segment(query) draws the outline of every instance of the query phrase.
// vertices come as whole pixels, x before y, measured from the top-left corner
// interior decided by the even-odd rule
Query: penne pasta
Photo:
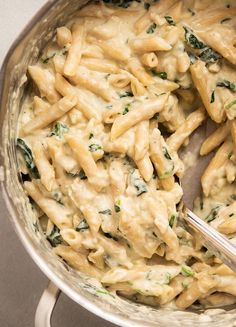
[[[37,86],[39,90],[42,97],[46,97],[50,104],[54,104],[60,100],[60,96],[55,89],[54,85],[55,79],[53,75],[47,70],[41,68],[37,66],[29,66],[28,69],[30,75],[33,80]]]
[[[210,194],[210,191],[214,182],[215,177],[217,174],[217,170],[221,168],[225,163],[227,161],[228,157],[232,150],[232,144],[231,142],[226,140],[218,150],[208,166],[207,167],[202,176],[201,181],[204,194],[207,196]]]
[[[40,191],[36,185],[33,184],[35,183],[29,182],[25,182],[24,187],[27,193],[37,204],[46,214],[51,221],[60,229],[67,228],[71,228],[72,224],[71,210],[60,204],[54,200],[49,198],[44,197],[44,196]]]
[[[171,47],[165,40],[160,37],[156,36],[148,38],[141,38],[130,41],[130,45],[133,50],[137,53],[155,52],[158,51],[168,51],[172,48]]]
[[[88,90],[101,97],[106,101],[110,101],[117,98],[117,94],[111,89],[110,89],[108,84],[106,81],[102,81],[98,82],[100,76],[97,76],[90,71],[84,67],[80,67],[77,71],[74,76],[70,78],[71,81],[77,85],[87,88]]]
[[[106,175],[105,175],[101,172],[99,170],[95,162],[91,153],[88,148],[82,140],[80,140],[74,136],[67,134],[65,134],[65,138],[69,145],[73,151],[79,164],[83,169],[90,183],[96,187],[97,189],[101,189],[101,188],[106,186],[107,184],[107,180]]]
[[[141,105],[126,114],[126,115],[116,118],[112,126],[111,133],[111,140],[115,139],[121,135],[130,128],[137,124],[138,123],[144,120],[147,120],[154,116],[154,114],[160,112],[163,108],[169,96],[165,94],[160,96],[155,100],[151,100],[143,105]]]
[[[133,58],[131,59],[130,59],[128,64],[127,66],[129,71],[145,86],[151,85],[154,84],[155,80],[149,75],[141,64],[138,59],[134,58]]]
[[[194,130],[200,126],[205,119],[205,114],[202,108],[199,108],[194,112],[189,115],[184,123],[167,139],[167,143],[171,150],[177,151],[184,142]]]
[[[84,26],[79,24],[75,24],[72,29],[72,40],[67,57],[65,62],[64,69],[64,73],[66,76],[70,76],[70,77],[75,75],[79,64],[81,59],[82,52],[82,48],[84,37]]]
[[[70,29],[64,26],[57,28],[57,42],[60,47],[63,47],[67,45],[72,43],[72,35]]]
[[[64,96],[75,96],[77,100],[76,106],[83,114],[87,119],[96,118],[94,119],[100,120],[100,116],[98,111],[90,105],[88,101],[86,101],[85,97],[81,91],[71,85],[64,77],[57,73],[56,77],[55,86],[58,92]]]
[[[61,117],[74,107],[76,103],[76,98],[71,96],[68,96],[63,98],[53,105],[51,107],[49,111],[43,112],[24,126],[23,127],[23,133],[26,135],[31,133],[41,128],[47,127],[48,125]]]
[[[35,141],[32,148],[34,156],[36,166],[39,172],[40,178],[42,183],[48,191],[52,191],[55,186],[56,186],[55,173],[53,166],[50,163],[46,155],[43,147],[40,141]]]
[[[223,125],[216,129],[204,142],[201,147],[200,151],[200,155],[206,155],[212,151],[217,147],[223,143],[227,137],[229,133],[229,129],[228,124],[223,124]]]

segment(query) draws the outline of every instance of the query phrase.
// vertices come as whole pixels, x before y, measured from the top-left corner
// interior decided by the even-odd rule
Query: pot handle
[[[51,318],[53,310],[60,294],[60,290],[51,282],[50,281],[47,287],[44,291],[41,297],[36,310],[35,317],[35,327],[50,327],[51,325]]]

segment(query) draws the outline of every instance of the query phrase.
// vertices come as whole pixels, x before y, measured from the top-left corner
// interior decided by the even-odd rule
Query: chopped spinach
[[[117,201],[114,205],[115,212],[117,213],[121,211],[121,203],[120,199],[118,200]]]
[[[195,63],[197,59],[197,56],[193,55],[195,54],[189,53],[188,54],[188,55],[190,59],[190,63],[191,65]]]
[[[124,115],[128,113],[129,111],[129,109],[131,105],[131,103],[128,103],[125,107],[122,114]]]
[[[233,100],[233,101],[226,105],[225,107],[226,109],[230,109],[232,106],[236,105],[236,100]]]
[[[172,214],[169,221],[169,226],[172,228],[174,224],[177,219],[177,215],[176,214]]]
[[[210,102],[210,103],[214,103],[215,99],[215,91],[216,90],[212,91]]]
[[[45,58],[41,58],[41,60],[43,64],[47,64],[49,61],[50,60],[56,55],[56,52],[52,54],[52,55]]]
[[[126,91],[127,92],[121,93],[119,95],[120,98],[127,97],[133,97],[134,96],[132,92]]]
[[[157,26],[155,23],[152,23],[148,28],[146,31],[147,34],[153,34],[154,33]]]
[[[86,220],[84,219],[82,219],[79,224],[75,229],[77,232],[82,232],[90,228],[89,227],[89,226]]]
[[[186,27],[183,27],[185,31],[185,39],[187,44],[193,49],[198,50],[202,50],[197,56],[203,61],[209,63],[215,62],[222,58],[221,55],[205,44],[196,37],[191,29],[185,26]],[[195,55],[194,57],[194,61],[196,59]]]
[[[144,2],[144,9],[148,10],[150,7],[150,3]]]
[[[120,205],[119,207],[116,203],[114,206],[114,208],[116,213],[120,212],[121,210]]]
[[[99,214],[108,215],[112,215],[112,211],[109,209],[105,209],[107,210],[103,210],[98,212]]]
[[[228,159],[232,159],[231,158],[233,154],[233,151],[231,151],[228,155]]]
[[[50,234],[50,235],[47,236],[47,240],[49,241],[52,247],[55,247],[63,242],[63,240],[60,233],[60,229],[55,225],[54,226]]]
[[[227,80],[221,80],[223,81],[218,81],[216,85],[219,87],[224,87],[232,91],[236,90],[235,89],[235,84]]]
[[[165,158],[169,160],[173,160],[172,159],[166,147],[163,147],[162,150],[163,153]]]
[[[230,19],[232,18],[228,17],[223,19],[219,22],[222,24],[225,22],[232,20]]]
[[[37,179],[40,178],[38,170],[34,163],[32,152],[30,148],[27,145],[23,139],[19,138],[17,138],[17,146],[20,150],[24,158],[26,165],[26,166],[29,170],[33,177]]]
[[[105,237],[110,238],[108,239],[113,239],[114,241],[118,241],[118,238],[114,236],[110,233],[104,233]]]
[[[128,113],[129,111],[128,107],[125,107],[125,108],[122,114],[124,115]]]
[[[183,265],[181,268],[181,272],[184,276],[189,277],[193,277],[195,273],[194,272],[189,266]]]
[[[94,152],[98,150],[102,150],[102,147],[100,145],[96,144],[93,144],[89,145],[89,150],[90,152]]]
[[[64,205],[64,204],[62,200],[62,193],[57,191],[53,191],[55,192],[52,192],[52,196],[55,201],[62,205]]]
[[[143,194],[144,193],[148,192],[147,186],[143,179],[137,174],[137,170],[134,170],[134,171],[131,176],[131,181],[134,187],[136,188],[137,192],[137,196],[139,196]]]
[[[230,196],[232,200],[236,201],[236,194],[233,194]]]
[[[59,136],[57,137],[62,138],[63,134],[67,132],[68,132],[69,128],[64,124],[60,122],[56,122],[56,124],[54,125],[52,130],[49,136]]]
[[[94,136],[94,134],[92,133],[89,134],[89,139],[93,138]]]
[[[188,7],[188,11],[192,14],[193,17],[195,14],[195,12],[189,8]]]
[[[167,73],[165,72],[159,72],[154,69],[151,70],[151,71],[153,75],[159,77],[164,80],[168,79],[167,78]]]
[[[169,170],[164,172],[165,173],[159,173],[158,171],[158,176],[160,179],[164,179],[173,175],[173,172],[175,167],[173,162],[172,161],[171,166]]]
[[[210,212],[205,219],[206,222],[208,223],[212,221],[217,218],[219,210],[221,207],[221,205],[217,205],[216,207],[212,208]]]
[[[208,47],[202,51],[199,55],[199,58],[203,61],[208,63],[212,62],[216,62],[217,61],[221,58],[222,58],[220,54],[219,54],[215,51],[212,49]]]
[[[110,4],[120,7],[125,8],[125,9],[129,7],[133,0],[104,0],[102,1],[108,4]]]
[[[176,24],[171,16],[164,16],[164,17],[169,25],[175,26]]]
[[[86,177],[84,170],[82,169],[78,172],[68,172],[67,174],[72,177],[78,177],[82,180],[83,180],[87,179],[87,175]]]
[[[193,33],[191,29],[185,26],[183,27],[185,31],[185,39],[187,43],[191,48],[196,49],[203,49],[207,46],[204,43],[199,40],[198,39]]]

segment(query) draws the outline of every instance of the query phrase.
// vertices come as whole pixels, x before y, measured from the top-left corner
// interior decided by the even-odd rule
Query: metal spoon
[[[224,236],[192,212],[189,208],[193,208],[193,202],[200,193],[201,191],[201,185],[200,178],[213,155],[213,153],[205,157],[198,157],[196,164],[187,171],[184,177],[181,181],[181,184],[184,191],[183,201],[185,208],[183,217],[189,226],[196,230],[201,235],[204,244],[215,256],[219,258],[236,273],[236,247]],[[183,152],[185,153],[199,153],[200,147],[207,134],[211,133],[214,126],[212,122],[208,122],[198,129],[191,138],[190,142]]]
[[[200,233],[203,240],[203,242],[207,249],[209,249],[215,256],[219,258],[228,266],[234,271],[236,272],[236,248],[228,239],[213,228],[197,216],[190,210],[186,208],[184,218],[188,224],[190,226],[194,229],[199,233]]]

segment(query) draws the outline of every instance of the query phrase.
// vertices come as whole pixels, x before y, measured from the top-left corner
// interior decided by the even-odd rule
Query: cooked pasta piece
[[[204,142],[201,147],[200,152],[201,155],[206,155],[209,153],[224,142],[227,137],[229,133],[229,127],[227,123],[225,124],[224,124],[215,130]]]
[[[39,172],[40,178],[42,183],[48,191],[52,191],[56,186],[55,173],[53,166],[50,163],[45,153],[45,148],[44,150],[43,146],[40,141],[36,141],[33,145],[32,149],[36,166]]]
[[[66,96],[53,105],[51,107],[49,111],[44,111],[24,126],[23,127],[23,133],[26,135],[31,133],[38,129],[43,128],[47,126],[51,123],[63,116],[65,114],[75,106],[77,101],[76,102],[76,97],[72,96]]]
[[[156,67],[157,67],[158,63],[158,59],[155,53],[153,52],[149,52],[151,53],[144,53],[146,54],[142,55],[141,60],[143,64],[144,65],[151,68]]]
[[[85,173],[88,178],[89,182],[93,185],[98,189],[100,189],[106,186],[107,186],[107,177],[105,173],[98,168],[89,149],[86,145],[85,142],[77,137],[67,134],[64,135],[64,136],[69,145],[75,154],[77,160],[80,165],[83,169]]]
[[[146,153],[143,158],[140,159],[135,161],[139,170],[141,175],[146,182],[149,182],[153,176],[153,166],[148,154],[149,153]]]
[[[148,74],[137,58],[131,58],[129,61],[127,66],[130,72],[145,86],[151,85],[155,82],[152,76]]]
[[[37,96],[35,96],[33,101],[34,109],[34,113],[36,116],[42,112],[49,110],[50,106],[50,105],[39,97]]]
[[[133,50],[137,53],[155,52],[158,51],[169,51],[171,48],[171,46],[163,39],[157,36],[153,36],[155,37],[145,38],[141,39],[141,38],[130,41],[130,45]]]
[[[76,74],[77,68],[80,62],[82,53],[82,48],[84,37],[84,26],[80,24],[75,24],[72,28],[72,40],[66,60],[64,67],[64,74],[67,76],[73,76]]]
[[[219,169],[223,166],[228,159],[230,152],[231,154],[232,148],[232,142],[226,140],[223,144],[218,150],[208,166],[207,167],[202,176],[201,180],[203,191],[206,196],[208,196],[212,190],[212,187],[214,183],[215,179],[219,173]]]
[[[202,277],[197,280],[196,280],[191,283],[191,287],[188,288],[181,293],[175,302],[178,308],[183,309],[187,308],[199,298],[205,295],[216,286],[216,281],[210,276],[200,276]]]
[[[189,115],[184,123],[167,139],[167,143],[171,150],[177,151],[193,131],[201,125],[204,120],[205,120],[206,116],[202,108],[199,108],[199,109]]]
[[[63,245],[59,245],[54,249],[54,253],[58,255],[64,259],[66,261],[74,268],[88,275],[93,277],[100,278],[100,274],[99,270],[95,268],[92,264],[89,263],[85,255],[77,252],[68,246]]]
[[[190,66],[190,70],[193,80],[194,83],[200,95],[204,105],[211,119],[218,123],[221,123],[225,115],[225,113],[223,109],[222,111],[222,106],[220,101],[216,101],[215,88],[214,80],[210,77],[210,73],[206,67],[204,62],[203,62],[199,60]]]
[[[174,184],[174,180],[173,176],[175,172],[175,165],[173,160],[169,152],[169,150],[168,146],[161,135],[160,131],[156,128],[157,129],[154,129],[151,136],[150,145],[150,152],[151,158],[157,173],[159,177],[162,181],[164,188],[169,191],[173,188]]]
[[[165,94],[158,97],[154,100],[150,100],[145,103],[140,105],[136,108],[129,112],[127,114],[117,118],[114,122],[112,126],[111,133],[111,140],[113,140],[124,133],[124,132],[138,123],[144,120],[147,120],[153,117],[156,113],[160,112],[163,108],[167,99],[168,99],[168,95]]]
[[[50,198],[46,198],[40,191],[39,189],[34,183],[30,182],[24,182],[24,187],[27,193],[46,214],[48,217],[59,229],[68,228],[72,227],[72,213],[70,209],[58,203],[57,201]]]
[[[72,43],[72,34],[70,30],[66,26],[62,26],[62,27],[57,28],[57,42],[60,47],[63,47],[67,45]]]
[[[136,127],[135,138],[135,160],[138,161],[144,157],[147,152],[149,148],[149,121],[147,120],[148,121],[143,121],[139,123]]]
[[[100,81],[98,82],[100,76],[96,76],[96,74],[90,71],[84,67],[80,67],[75,73],[73,77],[70,78],[72,82],[78,85],[86,88],[97,95],[102,97],[105,101],[110,101],[117,98],[117,94],[111,89],[110,90],[109,86],[105,80],[104,81]]]
[[[80,62],[80,65],[84,66],[89,69],[92,70],[93,70],[106,73],[117,73],[119,72],[119,68],[118,67],[114,62],[107,59],[91,58],[82,58]]]
[[[39,66],[29,66],[28,69],[30,75],[33,80],[37,86],[40,92],[41,96],[45,96],[49,102],[50,104],[54,104],[60,100],[60,96],[55,89],[54,85],[55,79],[55,78],[48,70],[40,68]]]
[[[87,119],[95,118],[100,121],[100,116],[98,111],[93,106],[89,104],[89,101],[86,101],[86,99],[81,90],[79,90],[71,85],[64,77],[59,74],[56,74],[55,86],[58,92],[64,96],[75,96],[77,99],[76,108],[78,108],[83,114]]]

